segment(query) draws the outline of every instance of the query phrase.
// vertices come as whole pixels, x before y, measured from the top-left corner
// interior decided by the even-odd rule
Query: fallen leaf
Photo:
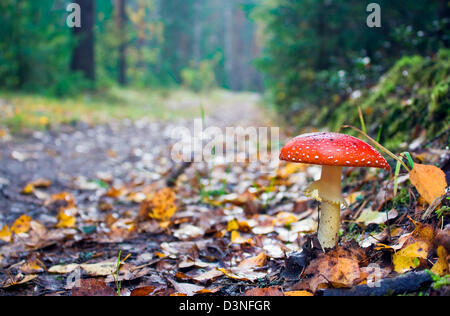
[[[182,240],[194,239],[192,238],[200,237],[204,235],[205,231],[203,228],[189,224],[185,223],[187,224],[182,224],[179,229],[175,230],[173,233],[174,237],[175,237]]]
[[[13,279],[8,278],[4,284],[2,286],[3,288],[7,288],[13,286],[27,283],[28,282],[33,280],[39,276],[36,274],[23,275],[22,273],[18,273]]]
[[[313,296],[313,294],[307,291],[301,290],[299,291],[290,291],[284,292],[284,296]]]
[[[146,286],[138,288],[137,288],[131,291],[130,297],[131,296],[151,296],[155,294],[162,289],[162,287],[150,286]]]
[[[29,260],[23,264],[20,269],[23,272],[26,274],[32,274],[39,273],[44,271],[44,267],[43,267],[41,262],[37,260]]]
[[[217,269],[212,269],[210,270],[205,272],[193,278],[195,280],[202,283],[203,282],[205,282],[213,280],[223,275],[223,272]]]
[[[31,217],[27,215],[23,214],[25,215],[20,216],[14,223],[11,228],[11,232],[12,232],[16,234],[24,233],[28,232],[31,226]]]
[[[367,226],[371,224],[380,224],[384,223],[389,220],[396,218],[398,216],[398,212],[394,209],[390,210],[386,215],[386,212],[380,212],[374,211],[370,208],[367,208],[362,211],[360,215],[355,221],[356,223],[360,223],[364,225],[365,226]]]
[[[175,202],[176,196],[174,192],[169,188],[164,188],[156,193],[150,200],[146,200],[141,203],[141,213],[146,212],[149,217],[156,219],[160,221],[168,221],[175,213],[177,209]]]
[[[237,219],[233,219],[229,221],[228,220],[227,227],[227,231],[231,231],[238,230],[239,228],[239,223]]]
[[[76,270],[80,265],[79,264],[71,263],[73,264],[61,265],[56,265],[49,268],[48,270],[50,273],[65,274],[70,273]]]
[[[341,251],[339,247],[338,250],[329,252],[325,254],[321,254],[318,258],[313,260],[308,267],[305,272],[306,275],[310,274],[314,276],[310,279],[310,287],[314,293],[317,289],[326,287],[330,284],[334,287],[338,288],[343,287],[350,287],[356,284],[361,277],[361,273],[358,262],[351,253]]]
[[[244,296],[283,296],[283,293],[278,286],[270,286],[272,287],[262,288],[253,288],[249,290],[247,290],[244,294]]]
[[[374,245],[383,241],[388,237],[388,229],[387,231],[386,229],[381,232],[376,234],[371,234],[357,243],[363,248],[367,248],[371,246],[372,245]]]
[[[141,203],[146,199],[146,195],[144,193],[140,192],[132,192],[127,195],[127,200],[136,203]]]
[[[298,218],[293,214],[289,212],[279,212],[273,222],[273,225],[278,226],[284,226],[289,225],[293,223],[298,221]]]
[[[260,267],[264,266],[265,263],[267,258],[266,254],[263,252],[262,251],[259,255],[245,259],[239,263],[238,268],[243,269],[252,269],[256,267]]]
[[[218,268],[218,270],[222,272],[226,276],[232,279],[234,279],[244,281],[250,281],[252,282],[258,279],[263,278],[268,274],[264,272],[258,272],[245,270],[241,270],[234,268],[233,270],[233,268],[229,270],[224,268]]]
[[[62,192],[55,194],[51,195],[50,200],[46,201],[46,203],[44,204],[48,205],[59,201],[63,201],[66,203],[65,208],[71,208],[75,207],[75,200],[72,194],[71,194],[67,192]]]
[[[179,293],[180,293],[184,294],[188,296],[192,296],[198,292],[204,289],[204,287],[202,286],[192,284],[188,283],[179,283],[171,279],[169,279],[170,282],[173,286],[175,290]]]
[[[115,261],[102,261],[104,262],[100,262],[92,264],[81,264],[80,267],[88,274],[92,276],[108,276],[114,274],[116,271],[117,266]]]
[[[282,178],[286,178],[290,176],[290,175],[294,173],[306,171],[307,165],[299,163],[285,163],[284,169],[283,167],[280,167],[277,171],[277,175],[281,177]]]
[[[72,288],[72,296],[116,296],[117,294],[114,289],[110,287],[103,281],[92,278],[88,279],[82,279],[79,286]]]
[[[408,271],[417,267],[420,262],[418,262],[418,258],[426,259],[428,255],[429,246],[426,242],[419,240],[405,247],[393,255],[393,260],[394,268],[397,273],[404,273]]]
[[[431,273],[432,272],[441,276],[443,276],[449,274],[449,263],[447,257],[448,257],[446,249],[442,246],[439,246],[437,249],[438,259],[431,269]]]
[[[415,186],[420,195],[424,198],[427,203],[430,204],[437,198],[445,194],[445,190],[447,186],[445,177],[445,173],[439,168],[435,166],[431,165],[426,165],[415,163],[413,168],[410,173],[410,179],[411,183]]]
[[[7,225],[4,225],[1,231],[0,232],[0,240],[2,240],[6,242],[10,242],[12,239],[12,232]]]
[[[75,216],[69,215],[65,212],[67,212],[67,210],[60,210],[57,216],[58,222],[56,226],[58,228],[74,228],[76,223],[76,219]]]
[[[49,180],[42,178],[28,183],[26,185],[22,191],[23,194],[32,194],[35,190],[35,188],[46,188],[50,186],[51,186],[52,182]]]
[[[231,234],[231,238],[230,236],[231,243],[242,244],[247,243],[251,244],[252,243],[252,239],[251,238],[247,238],[247,239],[243,237],[236,231],[232,231]]]
[[[34,191],[34,187],[33,185],[29,183],[29,184],[26,185],[22,191],[22,193],[28,195],[33,193]]]
[[[194,293],[198,294],[212,294],[217,293],[222,287],[220,286],[216,286],[218,287],[213,287],[208,289],[206,288],[198,291]]]
[[[194,267],[205,268],[210,266],[212,264],[204,262],[200,260],[195,260],[188,258],[183,259],[178,265],[178,267],[182,269],[187,268]]]

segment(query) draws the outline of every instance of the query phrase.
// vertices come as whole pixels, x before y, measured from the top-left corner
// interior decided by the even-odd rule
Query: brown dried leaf
[[[312,261],[304,273],[314,275],[309,284],[313,292],[320,288],[326,287],[330,284],[334,287],[350,287],[356,284],[361,277],[361,272],[359,266],[360,265],[353,254],[338,251],[325,254],[321,254],[318,258]]]
[[[205,288],[202,286],[196,285],[188,283],[179,283],[171,279],[169,279],[170,282],[178,293],[184,294],[188,296],[193,296],[197,292],[202,290]]]
[[[107,286],[105,282],[94,278],[84,279],[80,281],[80,286],[72,288],[72,296],[115,296],[118,294],[112,288]]]
[[[447,186],[445,177],[445,173],[439,168],[435,166],[431,165],[426,165],[415,163],[413,168],[410,173],[410,179],[411,183],[415,186],[420,195],[430,204],[437,198],[445,194],[445,190]]]
[[[23,284],[33,280],[39,276],[36,274],[23,275],[22,273],[18,273],[13,279],[7,279],[7,280],[2,286],[3,288],[7,288],[13,286]]]
[[[249,290],[247,290],[244,294],[244,296],[283,296],[283,293],[278,286],[270,286],[272,287],[262,288],[253,288]]]

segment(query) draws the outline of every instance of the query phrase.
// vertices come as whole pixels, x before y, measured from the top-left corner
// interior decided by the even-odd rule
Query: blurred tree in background
[[[249,18],[246,6],[255,4],[257,0],[230,0],[225,2],[220,0],[80,0],[76,1],[58,0],[1,0],[0,5],[0,84],[3,89],[24,90],[59,95],[73,94],[90,87],[100,88],[117,84],[151,88],[183,85],[197,89],[209,88],[212,84],[236,90],[261,90],[261,76],[250,62],[259,54],[256,26]],[[70,28],[66,25],[67,5],[73,2],[81,4],[82,28]],[[184,82],[194,79],[195,83]]]
[[[73,28],[73,33],[76,43],[72,55],[71,70],[75,72],[80,71],[84,76],[86,78],[92,81],[95,81],[95,76],[94,39],[94,30],[96,6],[96,0],[78,0],[73,2],[79,6],[81,14],[80,27]]]
[[[264,30],[264,51],[258,62],[259,67],[266,73],[266,86],[270,89],[274,101],[283,112],[289,115],[306,108],[315,108],[329,112],[333,110],[333,104],[337,104],[354,90],[374,84],[401,56],[417,54],[428,56],[436,55],[440,47],[449,47],[449,5],[447,0],[416,1],[370,1],[350,0],[346,1],[326,0],[264,0],[252,13],[253,18],[260,22]],[[367,5],[372,2],[380,3],[382,28],[370,28],[366,26],[366,19],[369,14],[366,10]]]

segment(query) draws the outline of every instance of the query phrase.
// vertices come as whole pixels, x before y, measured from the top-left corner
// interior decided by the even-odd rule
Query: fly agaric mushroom
[[[355,167],[375,167],[390,170],[390,167],[382,155],[370,145],[359,139],[348,135],[336,133],[321,132],[319,133],[310,133],[300,135],[292,139],[281,149],[280,156],[280,160],[299,163],[322,165],[322,169],[321,178],[310,185],[304,190],[304,194],[321,202],[318,232],[318,239],[323,249],[332,248],[336,246],[338,241],[338,233],[340,222],[340,205],[346,201],[342,198],[341,187],[342,166]]]

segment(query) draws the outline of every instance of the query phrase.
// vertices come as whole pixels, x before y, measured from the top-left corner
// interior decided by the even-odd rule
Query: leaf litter
[[[362,172],[350,168],[351,180],[344,183],[344,195],[349,206],[342,210],[342,228],[341,245],[327,254],[316,250],[313,242],[318,223],[317,204],[300,193],[310,180],[318,177],[320,170],[315,166],[282,162],[274,173],[263,172],[250,164],[202,163],[188,164],[175,180],[167,181],[172,170],[178,168],[169,157],[171,123],[142,122],[121,126],[114,125],[87,127],[42,136],[50,151],[62,154],[36,158],[38,169],[27,170],[27,174],[35,175],[34,179],[23,179],[26,158],[38,151],[35,142],[15,143],[12,138],[10,149],[1,149],[10,173],[0,176],[10,180],[0,200],[2,211],[0,237],[0,294],[117,295],[116,282],[122,282],[121,295],[143,296],[152,295],[196,295],[311,296],[325,289],[349,289],[383,280],[393,280],[400,275],[428,269],[436,275],[444,276],[449,274],[449,221],[444,209],[449,206],[447,181],[449,152],[426,150],[411,154],[417,161],[410,173],[398,175],[395,195],[391,176],[383,171]],[[288,263],[289,258],[300,254],[305,258],[303,266],[297,266],[293,279],[284,278],[282,272],[292,268]],[[425,220],[421,218],[426,209],[438,198],[442,199]],[[126,262],[116,263],[119,250],[128,256]],[[159,131],[162,136],[149,142],[147,138]],[[96,151],[95,157],[86,154],[85,147]],[[75,274],[79,282],[67,286]]]

